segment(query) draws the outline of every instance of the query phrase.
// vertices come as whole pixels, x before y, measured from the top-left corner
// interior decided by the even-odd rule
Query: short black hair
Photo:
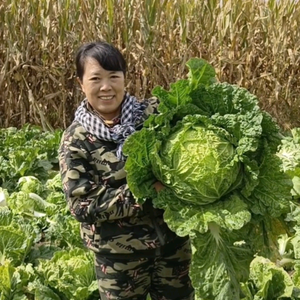
[[[119,50],[114,46],[104,41],[95,41],[97,42],[92,42],[84,44],[78,49],[75,60],[76,64],[76,70],[77,76],[82,82],[84,71],[85,63],[86,59],[90,57],[98,61],[101,67],[109,71],[122,71],[125,78],[126,72],[127,67],[126,62],[123,56]]]

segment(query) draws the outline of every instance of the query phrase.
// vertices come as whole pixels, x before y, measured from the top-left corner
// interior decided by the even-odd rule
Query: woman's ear
[[[84,89],[83,84],[79,77],[76,78],[78,83],[79,83],[81,88],[83,92],[85,92]]]

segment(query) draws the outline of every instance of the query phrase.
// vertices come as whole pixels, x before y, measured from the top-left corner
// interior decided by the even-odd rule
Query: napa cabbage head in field
[[[156,177],[174,192],[177,197],[185,201],[199,205],[212,203],[228,193],[241,183],[242,175],[242,165],[238,157],[235,147],[229,134],[221,128],[213,127],[208,128],[199,116],[186,116],[183,120],[176,125],[171,131],[169,137],[160,145],[160,150],[154,153],[156,166],[153,168],[153,172]]]
[[[172,84],[169,91],[157,86],[152,93],[160,99],[159,114],[148,119],[144,128],[127,139],[124,150],[128,156],[126,167],[130,186],[137,199],[149,197],[158,198],[151,184],[156,180],[161,181],[174,196],[182,201],[199,205],[206,205],[220,200],[231,193],[239,191],[245,196],[250,195],[259,184],[259,169],[264,165],[267,158],[274,160],[279,164],[279,160],[274,154],[280,142],[281,137],[279,128],[269,114],[259,108],[257,98],[245,89],[225,83],[216,82],[214,70],[208,63],[200,59],[191,59],[187,64],[190,70],[188,79],[178,81]]]
[[[238,300],[242,297],[239,282],[247,280],[249,265],[256,251],[268,251],[272,242],[271,235],[266,233],[266,228],[272,228],[272,234],[282,227],[270,225],[289,211],[291,180],[282,172],[280,160],[276,153],[282,137],[279,127],[268,113],[260,109],[257,97],[241,87],[216,81],[214,68],[204,60],[195,58],[186,62],[189,70],[187,79],[181,79],[171,84],[169,90],[159,87],[154,88],[152,94],[160,100],[158,108],[159,114],[151,116],[140,131],[133,134],[126,140],[123,150],[128,157],[125,166],[129,186],[138,201],[142,203],[148,198],[152,198],[154,206],[165,210],[164,219],[172,230],[181,236],[190,235],[194,249],[191,274],[198,298],[225,300]],[[153,187],[153,183],[158,180],[165,186],[159,193]],[[268,236],[264,241],[256,236]]]

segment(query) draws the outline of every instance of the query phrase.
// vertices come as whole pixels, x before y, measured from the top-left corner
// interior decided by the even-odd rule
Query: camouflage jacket
[[[74,121],[64,132],[59,151],[59,159],[64,191],[71,213],[81,224],[81,235],[86,246],[92,250],[103,255],[128,254],[147,256],[155,255],[168,245],[181,244],[185,239],[177,237],[167,226],[163,219],[163,211],[154,209],[149,202],[142,206],[136,204],[126,182],[126,174],[124,170],[124,162],[119,160],[116,156],[116,143],[108,141],[100,140],[82,127],[79,123]],[[155,104],[150,102],[143,115],[142,122],[151,114],[155,112]]]

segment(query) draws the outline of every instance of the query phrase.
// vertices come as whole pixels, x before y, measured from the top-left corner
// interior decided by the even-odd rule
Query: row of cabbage
[[[58,168],[57,151],[61,136],[61,129],[53,132],[44,132],[38,127],[27,125],[20,129],[8,128],[0,130],[0,238],[0,300],[25,300],[29,299],[44,300],[70,300],[99,299],[93,264],[93,257],[83,246],[80,237],[78,223],[69,213],[64,197]]]

